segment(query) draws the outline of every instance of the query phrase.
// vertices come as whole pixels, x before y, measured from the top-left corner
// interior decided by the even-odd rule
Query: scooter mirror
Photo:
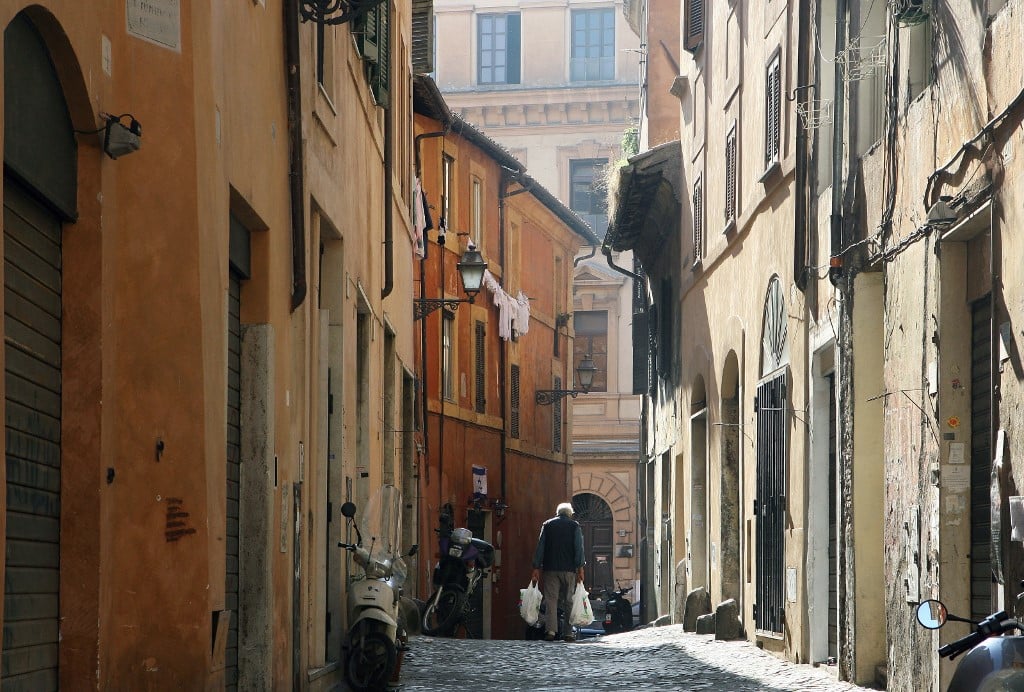
[[[917,610],[917,618],[919,623],[924,627],[928,629],[937,629],[942,627],[947,622],[948,614],[946,606],[940,601],[934,599],[930,599],[920,603]]]
[[[356,513],[356,505],[351,502],[344,502],[340,510],[342,515],[350,519],[354,517]]]
[[[417,554],[418,552],[418,544],[413,544],[408,552],[408,556],[411,557]]]

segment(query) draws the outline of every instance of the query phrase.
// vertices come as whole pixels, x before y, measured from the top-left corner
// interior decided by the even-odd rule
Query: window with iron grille
[[[552,417],[553,421],[552,450],[559,453],[562,449],[562,408],[563,400],[559,400],[554,403]],[[556,390],[561,390],[563,386],[561,377],[555,377],[553,388]]]
[[[703,0],[686,0],[685,7],[684,22],[685,26],[684,47],[687,51],[695,52],[703,42],[704,34],[705,4]]]
[[[648,339],[646,288],[645,273],[642,265],[638,259],[634,258],[634,272],[640,278],[634,279],[632,307],[633,381],[632,394],[646,394],[650,388],[651,374],[651,366]]]
[[[703,197],[702,178],[698,177],[694,183],[692,196],[693,214],[693,259],[694,263],[700,262],[704,255],[703,209]]]
[[[766,77],[766,109],[765,132],[765,170],[780,161],[781,128],[781,79],[780,56],[776,55],[768,66]]]
[[[784,567],[786,492],[786,376],[784,371],[771,379],[761,383],[754,403],[757,425],[757,486],[757,495],[754,507],[756,519],[756,583],[754,611],[755,626],[759,630],[775,633],[783,632],[784,596]]]
[[[735,122],[727,136],[725,151],[726,157],[725,166],[726,170],[725,183],[725,203],[724,216],[726,225],[735,222],[737,209],[737,130]]]
[[[510,436],[514,439],[518,439],[520,435],[520,367],[517,365],[511,365],[510,380]]]
[[[479,413],[485,413],[486,409],[486,378],[485,323],[479,320],[475,322],[475,411]]]
[[[495,84],[520,84],[520,42],[520,13],[490,14],[492,13],[478,15],[478,83],[482,85]]]
[[[613,80],[615,76],[615,10],[610,9],[574,10],[571,14],[572,29],[571,38],[570,73],[570,81],[602,81]]]

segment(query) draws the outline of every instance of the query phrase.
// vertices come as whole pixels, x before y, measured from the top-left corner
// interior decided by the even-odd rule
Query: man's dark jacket
[[[582,531],[578,522],[566,516],[557,516],[543,523],[533,566],[548,571],[573,572],[584,565]]]

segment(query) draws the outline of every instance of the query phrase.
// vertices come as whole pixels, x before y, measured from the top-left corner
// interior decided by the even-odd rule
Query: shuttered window
[[[767,68],[766,81],[766,109],[765,132],[765,169],[769,168],[780,160],[781,125],[781,79],[780,56],[776,55]]]
[[[369,9],[359,21],[356,32],[360,54],[367,64],[367,76],[374,99],[378,106],[388,109],[390,99],[389,82],[390,60],[390,2],[386,1]]]
[[[737,167],[738,163],[737,148],[737,129],[735,123],[727,135],[725,151],[725,167],[726,171],[725,182],[725,200],[724,217],[726,225],[735,222],[737,213]]]
[[[520,438],[520,369],[518,365],[511,365],[510,381],[510,436],[514,439]]]
[[[433,17],[433,0],[412,0],[412,62],[414,74],[425,74],[433,72],[434,44]]]
[[[553,411],[553,423],[552,450],[559,453],[562,449],[562,400],[554,402]],[[554,377],[554,390],[561,390],[563,386],[561,377]]]
[[[482,85],[495,84],[518,84],[520,80],[520,13],[508,13],[506,14],[482,14],[478,16],[477,33],[478,83]]]
[[[478,413],[485,413],[486,407],[486,358],[485,341],[486,331],[484,322],[477,320],[475,324],[475,411]]]
[[[697,50],[703,42],[704,35],[705,5],[704,0],[688,0],[685,4],[685,14],[684,19],[685,27],[684,48],[689,51],[693,52]]]
[[[704,255],[703,209],[703,195],[702,178],[698,177],[694,183],[692,196],[693,228],[693,259],[694,263],[700,262]]]

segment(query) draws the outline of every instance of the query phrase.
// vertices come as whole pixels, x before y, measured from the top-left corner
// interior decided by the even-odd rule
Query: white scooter
[[[348,596],[349,631],[347,636],[345,673],[348,684],[354,690],[384,690],[396,669],[399,649],[407,635],[400,625],[399,609],[402,585],[407,577],[407,568],[399,546],[401,531],[401,493],[394,485],[384,485],[372,498],[360,522],[362,530],[355,523],[356,506],[350,502],[342,504],[341,511],[356,531],[356,543],[338,543],[340,547],[351,553],[354,561],[362,568],[363,574],[350,577]],[[407,555],[416,553],[418,547],[414,545]]]

